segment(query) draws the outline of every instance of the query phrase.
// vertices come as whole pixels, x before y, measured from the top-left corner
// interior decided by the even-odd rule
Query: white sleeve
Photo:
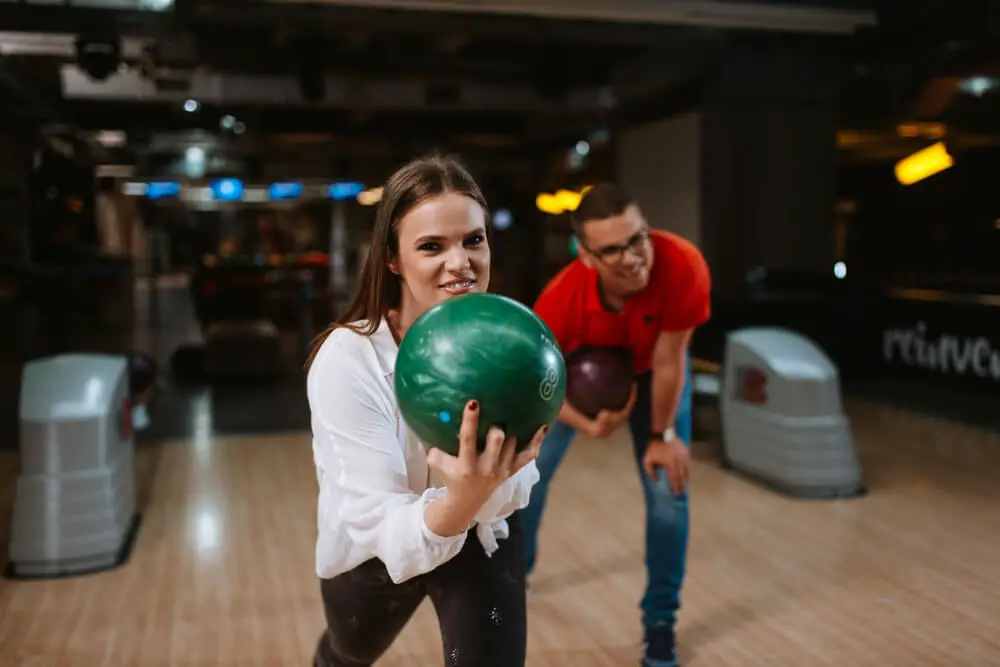
[[[380,559],[394,582],[399,583],[432,570],[457,555],[465,543],[467,531],[452,537],[441,537],[431,532],[423,518],[426,505],[442,495],[443,489],[430,488],[419,495],[408,488],[405,457],[397,439],[396,419],[378,393],[376,380],[358,356],[339,346],[316,360],[310,371],[307,386],[308,399],[313,418],[313,427],[324,430],[319,456],[322,464],[338,489],[335,511],[355,543]]]
[[[533,487],[539,480],[540,474],[533,460],[495,490],[493,494],[476,515],[476,521],[481,524],[490,524],[501,519],[505,519],[515,512],[527,506],[530,499],[530,494]]]
[[[532,488],[540,476],[534,460],[520,470],[497,489],[475,517],[477,523],[476,534],[487,555],[490,556],[500,548],[498,540],[509,538],[509,525],[505,519],[515,512],[527,506]]]

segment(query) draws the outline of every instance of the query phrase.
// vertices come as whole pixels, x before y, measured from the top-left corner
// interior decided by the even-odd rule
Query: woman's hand
[[[517,454],[515,437],[507,437],[500,428],[492,427],[488,430],[484,452],[478,452],[477,437],[479,421],[479,405],[474,401],[470,401],[465,409],[459,435],[459,451],[456,457],[434,447],[428,454],[428,464],[437,472],[440,479],[450,492],[478,510],[499,486],[519,470],[536,458],[547,426],[540,428],[528,448]]]
[[[447,489],[446,495],[440,500],[428,506],[425,516],[428,526],[434,533],[443,536],[457,535],[467,529],[480,509],[489,499],[495,490],[515,473],[536,458],[548,426],[543,426],[535,435],[529,447],[517,453],[515,437],[507,437],[501,429],[492,426],[488,432],[484,451],[478,452],[477,437],[479,421],[479,406],[474,400],[466,405],[459,436],[459,452],[455,457],[435,447],[428,452],[427,461]]]

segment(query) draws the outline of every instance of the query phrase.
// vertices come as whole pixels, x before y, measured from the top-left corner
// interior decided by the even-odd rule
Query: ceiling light
[[[996,88],[998,83],[997,79],[980,76],[965,78],[961,83],[960,86],[963,91],[978,97]]]

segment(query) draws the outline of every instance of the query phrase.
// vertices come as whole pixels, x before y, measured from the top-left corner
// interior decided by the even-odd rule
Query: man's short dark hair
[[[588,221],[605,219],[623,214],[628,207],[636,202],[622,187],[612,183],[597,183],[584,194],[577,208],[571,216],[572,225],[577,235],[581,230],[582,225]]]

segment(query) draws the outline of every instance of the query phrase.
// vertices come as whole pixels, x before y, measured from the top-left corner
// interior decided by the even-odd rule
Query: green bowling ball
[[[566,392],[566,370],[563,357],[551,330],[532,310],[512,299],[494,294],[470,293],[449,299],[429,309],[410,327],[400,345],[395,365],[394,385],[399,408],[405,423],[426,445],[457,455],[459,447],[459,431],[467,401],[476,400],[479,404],[478,446],[484,448],[486,434],[491,425],[501,426],[508,436],[516,436],[518,451],[525,449],[538,429],[553,422],[559,413]]]

